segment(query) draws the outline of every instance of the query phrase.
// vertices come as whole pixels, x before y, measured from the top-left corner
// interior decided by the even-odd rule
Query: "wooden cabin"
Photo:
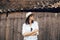
[[[22,31],[21,32],[22,28],[22,24],[23,24],[25,20],[25,16],[27,12],[12,12],[7,15],[9,16],[6,16],[6,13],[0,14],[0,40],[23,40]],[[60,13],[56,13],[48,12],[32,12],[35,16],[36,21],[38,21],[39,25],[39,37],[38,35],[39,40],[60,40]]]
[[[43,8],[46,8],[49,7],[48,11],[50,10],[51,7],[51,9],[54,8],[54,7],[57,8],[59,6],[60,7],[60,4],[59,3],[60,3],[60,0],[37,0],[38,1],[34,0],[32,1],[32,0],[0,0],[0,40],[23,40],[23,36],[22,36],[22,24],[25,22],[25,16],[27,12],[22,12],[20,11],[19,12],[15,10],[23,10],[23,9],[34,9],[34,8],[42,8],[43,9]],[[38,36],[38,40],[60,40],[60,11],[59,11],[60,9],[58,8],[57,10],[54,10],[54,11],[57,11],[57,12],[47,12],[47,11],[46,12],[32,12],[35,16],[36,21],[38,21],[39,24],[39,36]],[[13,13],[12,11],[14,11]],[[59,13],[58,12],[59,11]],[[57,4],[58,4],[58,5]],[[57,6],[56,5],[57,5]],[[56,7],[55,6],[56,6]],[[58,9],[59,9],[59,10]],[[52,11],[53,11],[53,10]],[[58,11],[57,11],[58,10]]]

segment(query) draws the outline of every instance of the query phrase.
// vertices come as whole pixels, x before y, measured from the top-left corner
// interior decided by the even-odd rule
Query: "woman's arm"
[[[24,36],[33,36],[37,34],[38,30],[35,30],[31,32],[27,32],[22,35]]]
[[[40,31],[37,29],[33,30],[36,32],[32,34],[33,36],[36,35],[38,34],[36,33]]]

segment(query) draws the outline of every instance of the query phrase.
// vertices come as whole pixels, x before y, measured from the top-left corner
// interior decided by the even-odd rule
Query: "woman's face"
[[[34,16],[32,16],[34,15],[30,16],[29,20],[30,18],[30,20],[34,20]]]

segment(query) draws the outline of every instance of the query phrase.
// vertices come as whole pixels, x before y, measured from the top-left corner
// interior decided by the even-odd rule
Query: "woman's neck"
[[[29,20],[30,25],[31,27],[32,21],[32,20]]]

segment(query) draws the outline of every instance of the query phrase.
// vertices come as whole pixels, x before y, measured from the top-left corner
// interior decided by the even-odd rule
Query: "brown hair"
[[[25,21],[26,24],[30,24],[29,21],[30,16],[33,16],[33,14],[32,14],[28,16]],[[32,24],[34,21],[35,20],[32,20]]]

